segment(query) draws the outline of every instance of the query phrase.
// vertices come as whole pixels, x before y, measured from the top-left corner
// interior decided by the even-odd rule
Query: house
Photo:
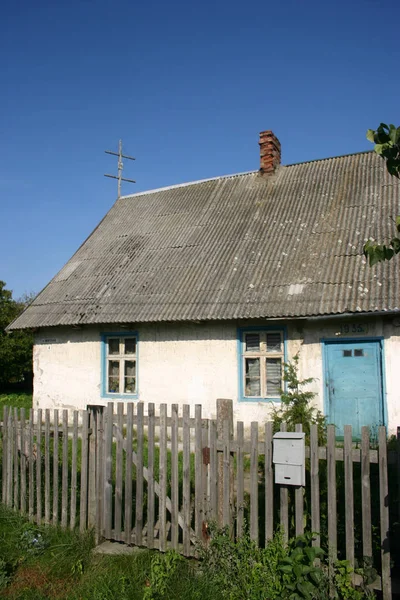
[[[310,389],[317,393],[316,402],[341,433],[344,423],[352,424],[358,434],[362,425],[388,424],[392,432],[400,422],[400,331],[398,259],[370,268],[363,255],[363,245],[368,238],[389,239],[393,232],[392,216],[399,212],[400,186],[386,171],[385,164],[373,151],[282,166],[280,142],[270,130],[260,134],[260,170],[178,185],[120,197],[95,230],[28,308],[11,324],[10,329],[34,328],[34,407],[84,408],[89,404],[104,404],[111,400],[203,404],[205,416],[214,416],[217,397],[233,398],[235,419],[266,421],[271,405],[279,401],[283,364],[300,351],[301,376],[316,378]]]

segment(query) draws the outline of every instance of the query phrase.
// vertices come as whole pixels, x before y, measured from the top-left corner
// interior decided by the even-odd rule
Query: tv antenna
[[[113,175],[109,174],[104,174],[104,176],[118,180],[118,199],[121,195],[121,182],[123,181],[131,183],[136,183],[136,181],[131,179],[124,178],[122,177],[123,167],[123,163],[122,159],[135,160],[135,158],[122,153],[122,140],[119,140],[119,147],[118,152],[119,153],[107,150],[104,152],[107,154],[113,155],[118,157],[118,176]]]

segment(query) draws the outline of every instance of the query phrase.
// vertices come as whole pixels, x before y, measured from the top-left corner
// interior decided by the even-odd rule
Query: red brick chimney
[[[260,170],[261,174],[272,174],[281,163],[281,145],[279,141],[272,131],[269,130],[260,132],[259,142],[260,148]]]

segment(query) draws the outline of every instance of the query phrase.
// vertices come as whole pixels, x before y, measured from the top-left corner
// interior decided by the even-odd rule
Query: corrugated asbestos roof
[[[271,177],[253,173],[224,177],[119,198],[107,215],[70,260],[18,319],[11,325],[10,329],[76,324],[235,319],[239,318],[296,317],[351,312],[398,310],[399,305],[399,260],[369,268],[363,256],[362,247],[367,238],[390,239],[395,229],[391,217],[399,213],[400,183],[387,174],[384,162],[374,152],[369,152],[282,167]]]

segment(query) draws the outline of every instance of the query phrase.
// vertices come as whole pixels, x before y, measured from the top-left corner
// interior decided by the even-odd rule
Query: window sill
[[[101,394],[101,398],[112,400],[117,400],[121,401],[126,400],[138,400],[138,394],[132,394],[106,393]]]

